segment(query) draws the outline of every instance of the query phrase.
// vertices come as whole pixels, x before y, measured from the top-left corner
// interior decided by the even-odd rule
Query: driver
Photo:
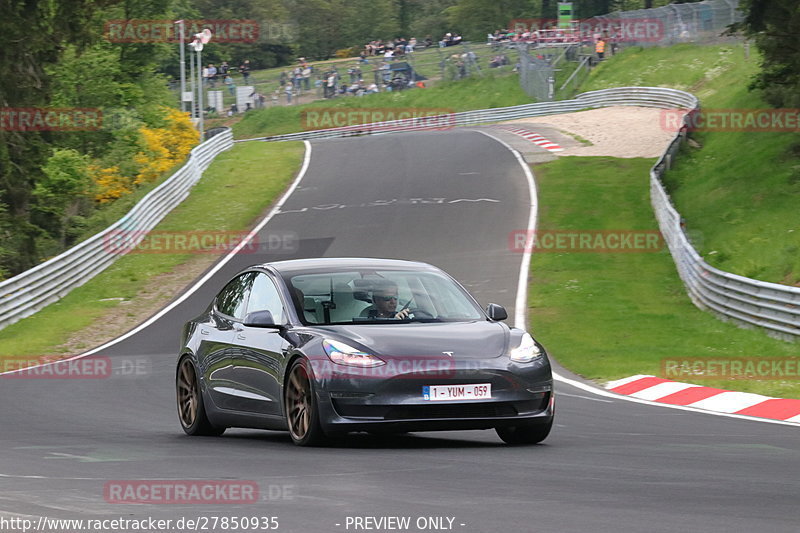
[[[375,319],[409,319],[411,314],[409,309],[405,308],[398,312],[397,310],[398,302],[398,286],[394,281],[384,279],[376,282],[372,295],[373,304],[362,311],[360,316]]]

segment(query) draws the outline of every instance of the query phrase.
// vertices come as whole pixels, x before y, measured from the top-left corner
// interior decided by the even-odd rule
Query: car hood
[[[324,336],[329,333],[331,338],[347,343],[357,343],[384,359],[411,357],[452,357],[456,359],[482,359],[499,357],[507,351],[509,329],[501,323],[485,321],[474,322],[420,323],[394,324],[385,326],[380,324],[360,325],[343,325],[314,328]]]

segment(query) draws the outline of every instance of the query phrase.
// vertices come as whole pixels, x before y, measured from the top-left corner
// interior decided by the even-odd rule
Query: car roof
[[[323,271],[333,269],[356,269],[373,268],[380,269],[425,270],[438,270],[437,268],[427,263],[403,260],[373,258],[342,257],[338,258],[317,258],[290,260],[266,263],[260,266],[271,268],[282,274],[288,274],[318,270]]]

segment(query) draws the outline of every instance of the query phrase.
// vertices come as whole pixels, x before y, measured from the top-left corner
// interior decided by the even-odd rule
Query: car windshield
[[[286,278],[287,286],[293,291],[293,301],[301,320],[307,324],[376,324],[419,322],[442,322],[469,321],[485,319],[483,312],[457,283],[442,273],[430,271],[375,270],[371,269],[293,274]]]

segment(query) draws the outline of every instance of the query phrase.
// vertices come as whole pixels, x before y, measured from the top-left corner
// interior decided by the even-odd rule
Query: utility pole
[[[174,23],[179,25],[180,59],[180,90],[181,110],[186,112],[186,90],[185,67],[184,33],[185,29],[185,25],[183,20],[179,20]]]
[[[201,134],[201,142],[204,135],[204,121],[203,98],[202,62],[201,57],[201,53],[205,44],[211,40],[212,34],[209,29],[205,29],[201,32],[194,35],[194,40],[190,45],[195,50],[197,58],[197,76],[198,88],[197,92],[198,124],[198,128]]]

